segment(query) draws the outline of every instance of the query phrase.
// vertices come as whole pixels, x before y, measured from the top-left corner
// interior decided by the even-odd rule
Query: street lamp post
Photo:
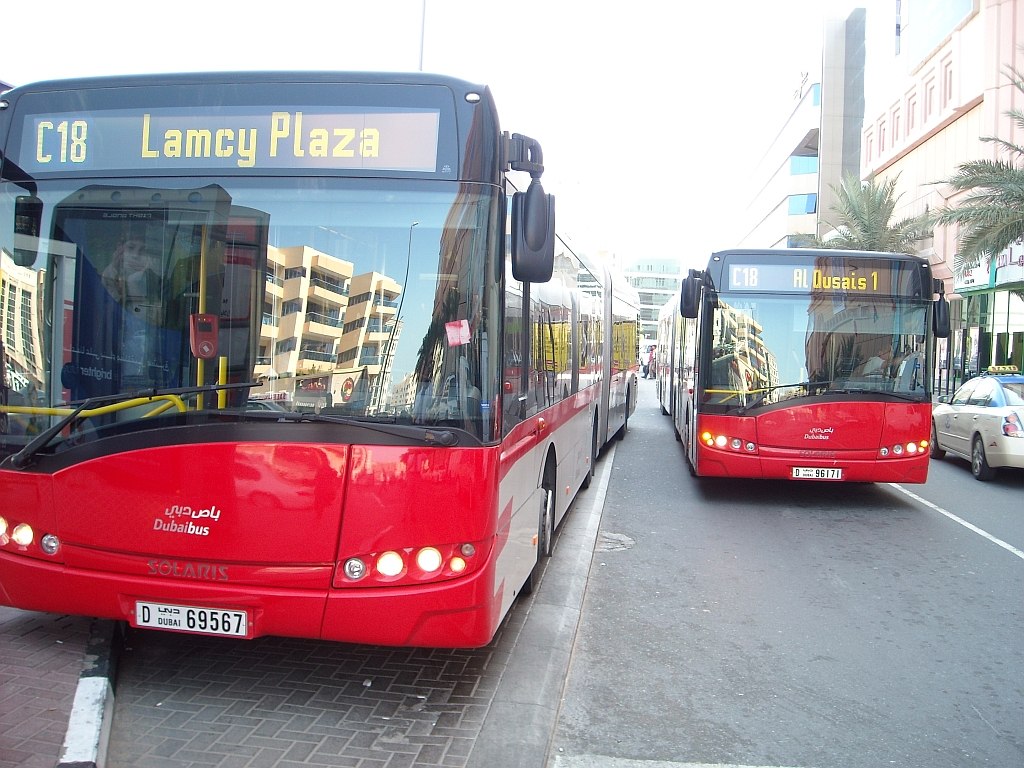
[[[425,26],[426,4],[426,0],[422,0],[421,11],[421,34],[419,50],[419,71],[423,72],[424,45],[425,41]]]

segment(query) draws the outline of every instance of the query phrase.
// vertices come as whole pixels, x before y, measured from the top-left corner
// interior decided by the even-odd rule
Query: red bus
[[[624,434],[636,402],[638,299],[631,288],[554,236],[554,200],[543,192],[541,147],[533,138],[501,131],[489,89],[454,79],[423,74],[293,73],[141,76],[54,81],[5,92],[0,117],[0,251],[3,382],[0,416],[0,603],[24,609],[105,617],[148,628],[246,638],[281,635],[389,645],[471,647],[486,644],[553,544],[554,529],[591,476],[599,451],[612,436]]]
[[[948,308],[940,281],[933,279],[927,260],[906,254],[800,249],[730,250],[713,254],[705,271],[691,270],[677,297],[663,307],[659,317],[658,396],[663,413],[670,414],[691,473],[695,475],[823,481],[924,483],[928,470],[934,338],[949,336]]]

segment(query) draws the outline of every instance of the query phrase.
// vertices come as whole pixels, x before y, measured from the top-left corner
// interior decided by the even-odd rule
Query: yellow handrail
[[[187,411],[187,406],[180,396],[171,394],[166,394],[135,398],[81,411],[78,416],[85,418],[103,415],[151,403],[156,400],[163,400],[156,407],[144,414],[141,418],[148,418],[162,413],[175,406],[181,413]],[[66,416],[74,412],[75,408],[63,407],[44,407],[30,406],[0,405],[0,412],[41,416]]]

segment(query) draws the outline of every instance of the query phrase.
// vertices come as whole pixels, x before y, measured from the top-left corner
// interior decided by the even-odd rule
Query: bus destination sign
[[[254,171],[274,169],[374,170],[436,172],[440,115],[437,109],[327,111],[315,107],[257,112],[249,108],[218,108],[215,113],[184,109],[113,110],[84,113],[33,114],[25,118],[19,164],[27,173],[122,171],[227,170]]]
[[[874,294],[889,294],[891,285],[888,265],[872,265],[866,268],[838,263],[826,269],[819,265],[772,264],[756,263],[735,263],[728,266],[728,291],[802,292],[853,293],[869,295]]]

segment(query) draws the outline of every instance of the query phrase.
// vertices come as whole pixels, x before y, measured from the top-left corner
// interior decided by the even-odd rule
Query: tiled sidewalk
[[[0,606],[0,768],[53,768],[59,760],[90,634],[91,619],[26,611]]]

